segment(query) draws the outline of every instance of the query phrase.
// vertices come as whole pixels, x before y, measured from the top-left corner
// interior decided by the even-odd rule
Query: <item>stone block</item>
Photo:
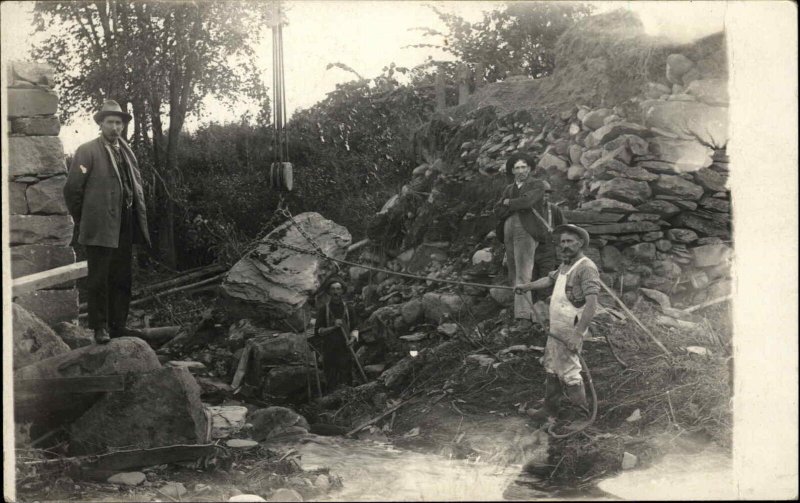
[[[686,180],[678,176],[661,174],[654,185],[654,191],[658,194],[673,196],[696,201],[702,197],[704,191],[702,187]]]
[[[683,213],[675,217],[674,224],[691,229],[702,235],[707,236],[714,236],[726,239],[730,237],[730,228],[729,215],[725,213],[715,213],[713,218],[705,218],[697,214]]]
[[[728,177],[709,168],[704,168],[693,173],[696,182],[707,190],[714,192],[724,192],[728,190],[726,186]]]
[[[74,263],[76,260],[73,248],[66,246],[28,245],[9,247],[11,262],[11,268],[12,278],[15,278],[55,268]]]
[[[65,200],[63,194],[63,188],[66,182],[66,176],[59,175],[48,178],[34,184],[28,185],[26,193],[29,212],[33,214],[48,214],[67,215],[68,213]]]
[[[654,159],[643,159],[650,161],[655,160],[671,164],[672,172],[691,172],[711,165],[713,150],[710,148],[694,140],[676,139],[658,137],[653,139],[649,142],[650,152]],[[640,166],[653,170],[653,164],[646,165],[640,162]]]
[[[622,135],[629,134],[640,136],[646,136],[651,134],[646,127],[638,124],[626,122],[614,122],[601,127],[588,136],[585,141],[586,147],[592,148],[606,143],[613,140]]]
[[[56,94],[49,90],[35,87],[29,88],[9,88],[7,101],[8,105],[8,118],[54,115],[57,111],[58,107],[58,98]]]
[[[659,214],[664,217],[670,217],[679,213],[680,209],[675,205],[667,201],[655,199],[655,200],[648,201],[643,204],[638,206],[636,209],[642,212]]]
[[[645,125],[673,133],[683,138],[695,138],[703,144],[711,145],[715,148],[723,148],[728,142],[728,108],[712,106],[694,101],[670,101],[650,100],[642,103]]]
[[[682,83],[682,76],[694,67],[694,62],[682,54],[678,53],[674,53],[669,55],[668,56],[666,62],[666,76],[669,81],[674,84],[678,84]]]
[[[9,157],[9,175],[11,179],[28,175],[36,176],[42,178],[60,174],[66,174],[67,170],[61,140],[55,136],[38,136],[34,137],[10,137],[8,141]]]
[[[618,234],[625,234],[658,231],[660,230],[660,226],[656,223],[647,221],[642,221],[638,222],[624,222],[611,224],[593,225],[583,225],[582,227],[591,234],[607,234],[611,235]]]
[[[26,61],[12,61],[8,66],[8,84],[10,88],[18,85],[33,84],[52,87],[54,83],[54,68],[49,64]]]
[[[23,215],[29,213],[27,200],[26,197],[26,192],[27,184],[22,183],[10,182],[9,185],[9,214],[14,215]]]
[[[615,199],[599,198],[594,200],[582,203],[579,209],[583,212],[588,212],[592,211],[604,213],[633,213],[637,211],[632,205]]]
[[[69,245],[73,234],[73,224],[72,217],[67,215],[9,215],[9,241],[10,245],[25,244]]]
[[[646,182],[633,180],[625,178],[617,178],[602,182],[597,194],[598,198],[609,198],[632,204],[640,204],[651,198],[652,193],[650,187]]]
[[[20,134],[30,136],[56,136],[59,134],[61,125],[57,116],[46,116],[42,117],[21,117],[10,120],[11,134]]]
[[[78,304],[78,293],[77,289],[68,289],[66,290],[39,290],[16,297],[15,302],[29,311],[35,314],[46,323],[51,326],[63,321],[76,321],[79,313]]]

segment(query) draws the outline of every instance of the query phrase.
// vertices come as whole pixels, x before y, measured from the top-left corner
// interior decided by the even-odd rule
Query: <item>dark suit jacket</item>
[[[67,207],[75,222],[79,243],[83,245],[100,246],[114,248],[118,248],[121,223],[121,211],[123,191],[121,175],[112,162],[110,153],[106,148],[102,136],[78,147],[71,164],[63,191]],[[140,232],[134,235],[134,242],[150,245],[145,204],[140,173],[134,154],[126,143],[120,139],[121,151],[125,157],[130,170],[133,195],[133,205]]]
[[[522,186],[517,197],[512,197],[516,191],[516,184],[512,183],[505,187],[501,196],[495,207],[495,213],[499,221],[496,230],[497,239],[504,242],[504,221],[514,213],[518,213],[522,224],[525,229],[535,240],[540,241],[547,238],[549,233],[544,224],[531,211],[532,207],[541,207],[545,189],[544,182],[531,176]],[[508,206],[501,204],[504,199],[510,199]]]

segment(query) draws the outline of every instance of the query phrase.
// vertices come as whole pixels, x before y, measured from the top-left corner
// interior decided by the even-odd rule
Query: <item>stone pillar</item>
[[[73,230],[73,222],[67,211],[62,192],[67,172],[62,144],[59,138],[60,123],[56,115],[58,98],[51,88],[53,81],[53,69],[46,65],[27,62],[11,62],[8,66],[8,139],[9,229],[12,278],[23,276],[76,262],[75,253],[70,246]],[[15,302],[37,315],[50,325],[63,321],[76,320],[78,315],[78,293],[73,282],[16,297]]]

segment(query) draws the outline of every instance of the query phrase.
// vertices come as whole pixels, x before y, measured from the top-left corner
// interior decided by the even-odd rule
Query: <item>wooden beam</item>
[[[17,278],[12,281],[13,296],[20,295],[43,289],[81,278],[87,276],[88,272],[87,261],[83,261],[67,265],[52,269]]]

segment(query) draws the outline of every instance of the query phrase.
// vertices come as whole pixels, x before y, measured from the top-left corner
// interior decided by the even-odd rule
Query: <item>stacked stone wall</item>
[[[58,98],[52,89],[54,71],[47,65],[25,62],[11,62],[8,66],[8,111],[6,129],[9,133],[8,141],[9,237],[12,277],[19,277],[74,263],[76,259],[70,244],[73,233],[73,220],[68,214],[62,192],[67,173],[63,148],[59,138],[60,124],[57,116]],[[74,281],[15,297],[15,302],[37,315],[50,325],[63,321],[76,319],[78,314],[78,294]]]

